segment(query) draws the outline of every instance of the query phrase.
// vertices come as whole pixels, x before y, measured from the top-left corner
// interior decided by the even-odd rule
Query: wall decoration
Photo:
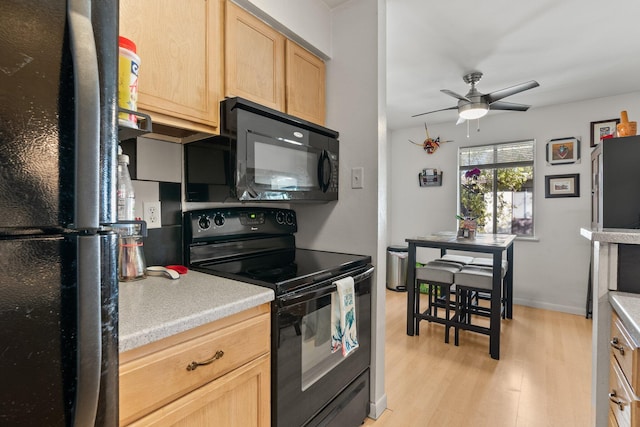
[[[442,171],[438,171],[438,169],[424,168],[422,172],[418,174],[419,182],[420,187],[434,186],[442,186]]]
[[[591,122],[591,130],[590,147],[595,147],[604,139],[612,138],[617,136],[616,131],[617,124],[620,123],[620,119],[611,119],[599,121]]]
[[[452,141],[440,141],[440,137],[435,138],[437,139],[432,139],[429,135],[427,127],[426,122],[425,123],[426,139],[421,143],[414,142],[410,138],[408,141],[413,144],[420,146],[429,154],[433,154],[440,146],[441,142],[454,142]]]
[[[561,164],[576,163],[580,158],[580,140],[574,137],[568,138],[551,139],[547,145],[546,161],[550,164]]]
[[[545,198],[574,197],[580,197],[579,184],[579,174],[566,174],[564,175],[549,175],[545,176]]]

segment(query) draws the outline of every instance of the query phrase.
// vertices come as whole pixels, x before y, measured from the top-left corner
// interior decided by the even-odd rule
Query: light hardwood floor
[[[386,364],[385,387],[388,399],[388,408],[378,420],[366,419],[365,427],[463,427],[557,427],[584,427],[590,425],[591,349],[591,321],[581,316],[515,305],[513,319],[502,321],[501,344],[501,359],[497,361],[490,358],[488,336],[461,330],[459,347],[454,346],[452,330],[450,344],[444,344],[444,326],[421,321],[420,336],[406,336],[406,302],[407,294],[386,290]]]

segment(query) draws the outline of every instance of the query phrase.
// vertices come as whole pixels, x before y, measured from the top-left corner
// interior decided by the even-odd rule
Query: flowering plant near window
[[[474,168],[465,172],[465,178],[475,180],[477,180],[478,176],[482,173],[481,172],[479,168]]]
[[[486,192],[492,190],[490,185],[491,179],[487,180],[488,176],[492,171],[482,171],[478,168],[474,168],[466,171],[461,182],[461,191],[460,195],[461,203],[461,212],[463,219],[470,220],[475,220],[481,232],[483,229],[486,217],[486,205],[484,196]]]

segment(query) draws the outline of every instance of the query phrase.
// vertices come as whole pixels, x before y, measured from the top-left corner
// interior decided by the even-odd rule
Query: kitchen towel
[[[331,352],[333,353],[342,348],[342,353],[345,358],[352,351],[358,347],[356,321],[355,300],[354,281],[352,277],[347,277],[334,282],[337,288],[337,292],[332,293],[331,309],[332,307],[331,326],[332,335],[331,338]]]

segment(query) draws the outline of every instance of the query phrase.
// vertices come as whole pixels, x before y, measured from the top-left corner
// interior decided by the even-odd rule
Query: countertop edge
[[[640,294],[636,294],[632,293],[611,291],[609,294],[609,301],[620,319],[634,340],[636,344],[640,343],[640,324],[638,323],[640,320]]]
[[[606,228],[602,229],[592,229],[582,227],[584,228],[580,228],[580,234],[589,240],[608,243],[631,244],[640,244],[640,229],[617,229],[613,228],[609,229]]]

